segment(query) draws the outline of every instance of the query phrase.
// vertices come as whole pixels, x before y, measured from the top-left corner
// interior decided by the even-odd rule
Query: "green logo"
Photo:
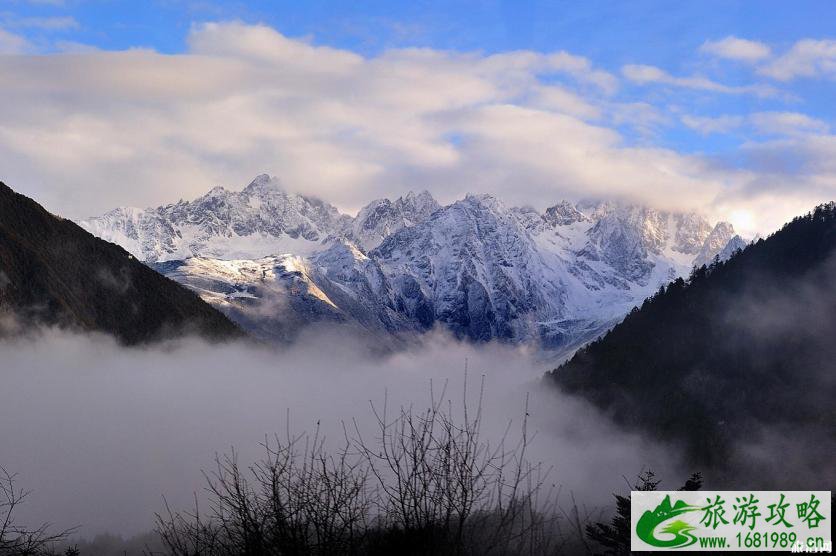
[[[717,491],[698,493],[691,491],[633,491],[631,495],[631,516],[632,524],[631,547],[635,552],[651,549],[661,550],[700,551],[704,550],[749,551],[785,551],[797,548],[814,549],[830,548],[831,493],[827,491]]]
[[[697,537],[690,533],[695,527],[681,520],[673,521],[660,530],[659,533],[673,534],[673,538],[663,540],[655,536],[656,528],[665,522],[681,514],[704,509],[697,506],[690,505],[678,499],[672,506],[669,494],[653,511],[645,511],[636,525],[637,536],[643,541],[651,546],[667,548],[680,548],[689,546],[697,542]]]

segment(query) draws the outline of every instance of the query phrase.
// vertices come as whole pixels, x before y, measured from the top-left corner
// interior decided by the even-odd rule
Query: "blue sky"
[[[836,68],[836,1],[722,1],[677,2],[643,0],[627,2],[496,1],[398,2],[389,1],[231,2],[158,0],[139,2],[92,0],[9,0],[0,7],[0,32],[10,54],[56,57],[67,51],[146,49],[175,58],[196,53],[193,42],[205,22],[242,24],[241,29],[268,28],[283,37],[312,46],[326,46],[373,61],[398,49],[419,48],[450,54],[469,53],[485,61],[492,55],[523,51],[547,55],[561,51],[588,62],[592,69],[612,76],[613,89],[604,95],[576,72],[570,76],[533,73],[539,85],[552,85],[589,102],[606,115],[597,114],[594,125],[617,133],[620,145],[626,149],[666,149],[684,156],[699,156],[702,164],[730,171],[773,172],[753,180],[771,192],[777,179],[814,156],[822,157],[822,141],[828,144],[836,117]],[[829,195],[821,183],[831,177],[817,172],[804,202]],[[717,194],[708,203],[710,210],[729,212],[730,201]],[[458,138],[468,135],[448,128],[442,135],[459,147]],[[736,185],[736,196],[755,191],[755,185]],[[506,98],[502,101],[530,107],[529,99]],[[221,180],[237,172],[218,172]],[[564,191],[578,197],[577,186]],[[815,147],[809,147],[812,133],[817,136]]]
[[[565,49],[589,57],[614,68],[622,64],[639,61],[673,69],[686,69],[689,55],[707,39],[735,35],[757,39],[780,48],[807,36],[832,36],[836,6],[832,1],[721,1],[679,2],[638,0],[629,2],[516,0],[510,1],[477,1],[351,2],[329,1],[281,2],[258,0],[239,2],[156,0],[137,2],[102,0],[7,1],[3,13],[14,18],[73,17],[79,26],[50,32],[30,28],[25,34],[48,43],[58,37],[113,50],[145,45],[170,54],[185,50],[185,35],[193,21],[237,19],[249,23],[265,23],[290,36],[310,36],[317,42],[373,55],[389,47],[413,46],[494,52],[518,49],[546,51]]]
[[[673,74],[709,72],[724,83],[743,84],[751,80],[751,72],[735,63],[720,64],[695,54],[705,41],[734,35],[766,43],[778,51],[790,48],[796,41],[809,37],[821,38],[836,35],[836,2],[827,0],[792,2],[784,0],[703,0],[692,2],[673,2],[662,0],[608,1],[551,1],[531,0],[465,1],[359,1],[319,0],[302,2],[253,0],[228,2],[177,0],[126,1],[103,0],[15,0],[2,12],[7,21],[66,19],[66,26],[51,29],[18,26],[20,33],[46,52],[60,49],[65,41],[111,50],[145,47],[172,54],[186,51],[188,31],[195,22],[232,20],[269,25],[286,35],[373,56],[391,48],[414,47],[492,53],[524,49],[545,52],[565,50],[588,58],[597,65],[616,74],[625,63],[655,65]],[[832,87],[822,88],[820,83],[795,83],[792,88],[804,101],[805,113],[834,122],[836,111]],[[765,99],[726,96],[718,99],[700,98],[705,114],[749,111],[755,102],[763,110],[776,109],[786,103]],[[709,139],[681,130],[670,130],[664,140],[683,149],[719,150],[740,139],[714,136]]]

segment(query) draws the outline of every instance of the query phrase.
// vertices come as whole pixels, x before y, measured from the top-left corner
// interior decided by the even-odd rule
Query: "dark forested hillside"
[[[836,208],[833,202],[787,224],[779,232],[746,248],[728,261],[695,270],[689,280],[677,280],[635,310],[604,337],[582,349],[572,359],[546,376],[566,391],[579,394],[610,412],[617,422],[684,445],[691,460],[721,466],[741,445],[771,435],[792,441],[816,439],[815,449],[832,454],[836,419],[833,402],[836,361]],[[798,456],[793,453],[783,453],[776,461]],[[824,465],[832,475],[831,463]]]
[[[50,214],[31,199],[16,193],[0,181],[0,314],[14,317],[15,323],[57,325],[112,334],[124,343],[132,344],[155,340],[182,333],[194,333],[213,338],[235,337],[242,333],[228,319],[188,290],[137,261],[120,247],[96,238],[72,222]]]

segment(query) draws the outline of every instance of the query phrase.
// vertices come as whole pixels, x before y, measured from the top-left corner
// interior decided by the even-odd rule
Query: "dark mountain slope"
[[[795,220],[770,237],[751,245],[728,261],[694,271],[689,281],[677,280],[635,310],[604,337],[579,351],[571,360],[546,376],[566,391],[579,394],[612,413],[615,421],[685,445],[690,460],[722,466],[743,444],[770,436],[783,438],[790,443],[816,439],[814,451],[833,452],[836,417],[833,404],[836,361],[836,207],[831,203]],[[832,464],[826,464],[828,474],[833,474]]]
[[[0,312],[11,313],[23,324],[50,324],[110,333],[124,343],[133,344],[162,339],[173,334],[194,333],[217,339],[242,335],[239,329],[220,313],[198,298],[195,294],[137,261],[120,247],[96,238],[72,222],[50,214],[34,201],[13,191],[0,181]]]

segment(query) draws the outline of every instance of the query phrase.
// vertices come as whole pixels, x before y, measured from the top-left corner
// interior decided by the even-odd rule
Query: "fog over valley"
[[[321,328],[303,337],[291,347],[280,351],[243,342],[212,346],[193,338],[150,348],[122,348],[106,337],[47,331],[36,337],[0,343],[4,374],[0,398],[0,429],[4,467],[18,474],[20,486],[34,491],[20,510],[19,520],[26,523],[48,520],[61,527],[81,525],[80,534],[87,537],[104,531],[129,535],[151,529],[154,513],[164,510],[163,495],[173,508],[188,508],[206,486],[200,470],[211,470],[215,453],[235,448],[243,465],[260,458],[265,435],[313,432],[318,422],[329,443],[342,444],[344,424],[356,419],[363,434],[374,435],[370,400],[380,407],[387,396],[390,409],[411,404],[421,409],[430,403],[430,381],[437,396],[447,380],[446,395],[459,408],[467,365],[471,407],[477,404],[480,379],[484,376],[484,439],[497,443],[512,420],[511,437],[518,433],[529,393],[530,430],[537,430],[528,458],[553,467],[549,480],[560,487],[566,503],[571,491],[590,508],[611,503],[611,492],[625,490],[625,478],[650,467],[673,484],[681,482],[687,472],[677,468],[675,453],[644,438],[617,430],[608,420],[584,402],[543,387],[541,379],[546,367],[525,350],[495,345],[474,346],[458,342],[442,334],[430,333],[420,346],[384,357],[371,356],[355,338]]]

